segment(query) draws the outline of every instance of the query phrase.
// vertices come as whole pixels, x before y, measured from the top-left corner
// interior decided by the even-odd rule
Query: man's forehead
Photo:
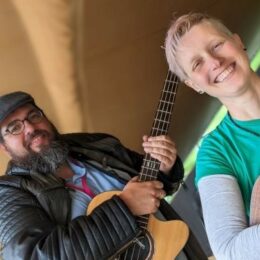
[[[34,109],[38,109],[32,104],[28,103],[29,104],[26,104],[18,108],[12,112],[2,121],[1,126],[3,126],[16,119],[20,119],[20,117],[25,116],[32,110]]]

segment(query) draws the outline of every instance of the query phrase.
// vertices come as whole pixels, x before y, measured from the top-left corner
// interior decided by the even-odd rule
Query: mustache
[[[40,129],[36,129],[35,131],[27,136],[24,142],[24,146],[28,149],[29,149],[32,141],[35,137],[41,136],[45,136],[50,137],[50,133],[48,131]]]
[[[12,159],[9,163],[9,169],[16,166],[26,169],[31,169],[31,175],[34,172],[46,174],[55,174],[57,169],[67,161],[69,152],[69,145],[61,138],[58,139],[51,142],[49,146],[44,147],[41,151],[37,153],[30,150],[28,155],[24,157],[18,157],[12,152]]]

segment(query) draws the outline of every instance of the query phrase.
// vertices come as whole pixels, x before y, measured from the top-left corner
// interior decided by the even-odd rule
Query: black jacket
[[[53,175],[44,175],[12,166],[0,180],[0,240],[3,259],[71,259],[89,259],[107,259],[123,248],[124,245],[133,240],[140,232],[139,228],[134,217],[120,198],[116,196],[100,205],[88,216],[81,216],[71,220],[71,199],[63,180]],[[104,134],[69,134],[63,136],[70,147],[70,155],[79,160],[94,164],[107,174],[111,175],[124,183],[139,172],[142,162],[142,156],[126,148],[114,137]],[[163,181],[165,189],[168,194],[176,191],[183,177],[183,165],[178,157],[169,177],[159,174],[159,179]]]

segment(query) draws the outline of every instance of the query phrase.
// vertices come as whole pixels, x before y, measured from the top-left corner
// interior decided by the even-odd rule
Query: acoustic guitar
[[[141,260],[151,259],[156,260],[174,260],[186,243],[189,235],[189,230],[187,226],[183,221],[179,220],[161,221],[152,214],[136,217],[139,225],[143,231],[141,236],[136,239],[126,250],[112,259]],[[154,120],[150,134],[150,136],[167,135],[171,119],[172,112],[175,101],[179,80],[175,75],[168,71]],[[147,181],[156,180],[159,172],[160,162],[152,157],[148,154],[145,154],[139,177],[139,181]],[[90,214],[96,207],[116,194],[120,193],[120,191],[109,191],[97,195],[90,203],[87,210],[87,214]]]

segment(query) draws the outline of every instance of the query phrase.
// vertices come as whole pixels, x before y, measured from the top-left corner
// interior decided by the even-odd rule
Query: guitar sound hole
[[[145,232],[145,233],[140,236],[133,241],[133,245],[129,247],[126,251],[127,252],[122,253],[119,258],[115,258],[117,259],[124,260],[148,260],[152,259],[153,254],[154,250],[153,244],[153,240],[150,234],[146,231]]]

